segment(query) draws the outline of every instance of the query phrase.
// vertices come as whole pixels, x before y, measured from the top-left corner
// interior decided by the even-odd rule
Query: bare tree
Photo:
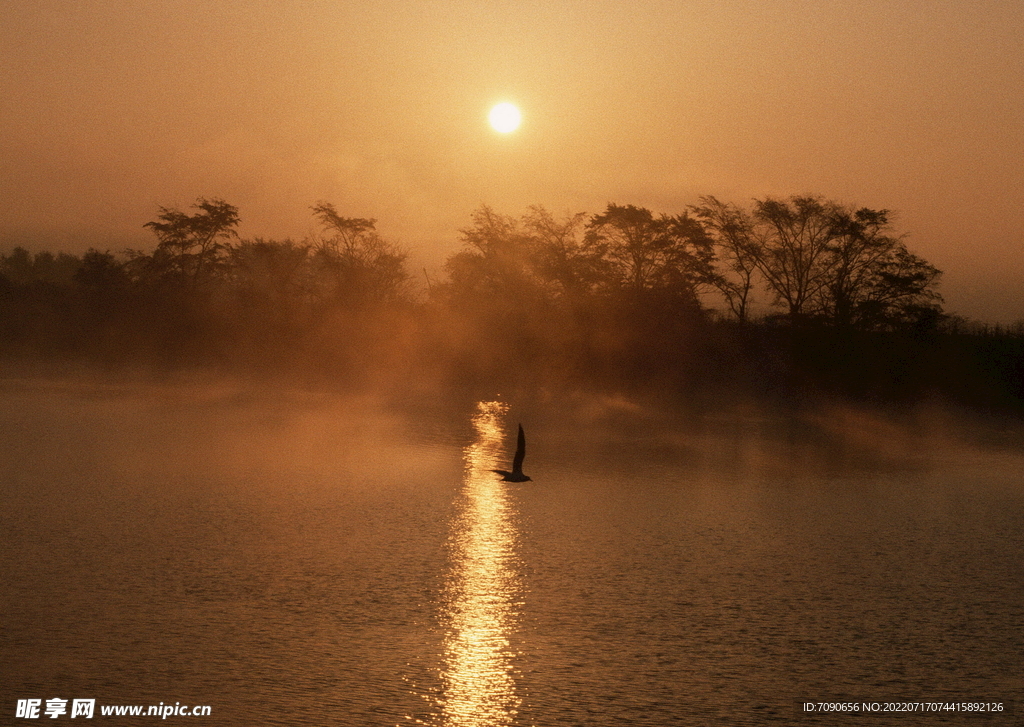
[[[820,320],[838,327],[889,328],[937,318],[941,298],[934,289],[942,273],[907,250],[901,238],[892,234],[888,210],[854,209],[817,197],[804,196],[783,201],[770,198],[756,200],[752,214],[711,197],[701,198],[701,205],[692,209],[713,237],[725,269],[714,281],[740,322],[747,318],[750,292],[758,275],[778,304],[783,305],[791,321]]]
[[[835,234],[835,219],[840,210],[837,204],[816,197],[805,196],[783,201],[770,198],[755,201],[753,217],[760,227],[754,237],[755,244],[750,248],[755,257],[759,269],[777,301],[785,305],[790,319],[796,321],[806,317],[808,304],[828,285],[832,264],[830,250]]]
[[[709,277],[711,284],[721,292],[734,316],[742,324],[748,321],[752,294],[757,277],[758,242],[755,232],[754,222],[749,213],[733,204],[726,204],[711,196],[700,197],[701,205],[690,207],[714,240],[717,250],[717,259],[724,263],[725,271]]]

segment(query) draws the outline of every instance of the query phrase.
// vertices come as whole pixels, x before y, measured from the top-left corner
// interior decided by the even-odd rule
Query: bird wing
[[[522,474],[522,466],[525,455],[525,436],[521,423],[518,430],[517,448],[513,460],[513,472]]]

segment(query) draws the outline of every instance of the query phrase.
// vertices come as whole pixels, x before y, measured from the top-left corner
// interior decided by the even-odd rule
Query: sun
[[[496,131],[503,133],[508,133],[513,131],[519,127],[521,120],[521,114],[518,108],[510,103],[504,102],[498,104],[491,109],[488,117],[491,125]]]

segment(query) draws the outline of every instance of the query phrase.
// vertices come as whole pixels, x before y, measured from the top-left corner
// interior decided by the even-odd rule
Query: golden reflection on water
[[[491,470],[502,465],[504,432],[501,421],[508,407],[497,402],[480,402],[473,420],[476,438],[464,451],[465,467],[461,506],[451,534],[451,563],[445,586],[445,637],[441,703],[442,723],[447,727],[495,727],[512,724],[521,699],[517,696],[510,636],[518,617],[519,580],[516,555],[517,533],[514,509],[506,483],[500,480]]]

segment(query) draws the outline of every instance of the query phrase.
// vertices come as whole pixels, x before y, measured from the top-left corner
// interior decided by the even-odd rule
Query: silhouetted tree
[[[709,276],[709,282],[722,293],[732,313],[741,324],[747,322],[753,291],[757,278],[758,243],[754,230],[754,222],[748,213],[735,205],[724,203],[712,196],[700,197],[701,205],[690,207],[714,240],[717,250],[717,259],[724,264],[725,271]]]
[[[934,323],[941,314],[941,298],[934,289],[942,273],[907,250],[901,239],[891,234],[887,210],[852,209],[818,197],[804,196],[783,201],[770,198],[756,200],[752,214],[708,196],[693,211],[714,238],[724,268],[715,283],[739,321],[745,320],[756,274],[793,322],[816,320],[838,327],[887,328]]]
[[[577,302],[582,301],[603,287],[607,289],[613,268],[606,257],[607,246],[594,236],[584,235],[586,213],[577,213],[557,221],[543,206],[531,206],[522,219],[523,228],[531,238],[531,267],[537,277],[557,296]]]
[[[333,205],[327,202],[320,202],[311,208],[325,231],[313,244],[314,262],[330,281],[329,291],[325,291],[329,299],[349,305],[372,306],[396,302],[406,297],[409,276],[405,266],[407,254],[395,245],[382,239],[376,231],[374,219],[340,217]]]
[[[298,325],[297,315],[309,299],[313,283],[309,266],[310,245],[293,243],[290,239],[280,242],[258,238],[242,241],[231,248],[229,255],[229,278],[231,289],[236,301],[246,316],[283,325],[287,323]]]
[[[14,286],[28,285],[35,280],[35,274],[30,253],[26,249],[19,246],[14,248],[9,255],[0,256],[0,273]]]
[[[784,304],[791,320],[798,321],[806,317],[808,305],[829,283],[832,264],[831,247],[836,234],[835,221],[841,211],[837,204],[815,197],[792,197],[788,202],[769,198],[755,201],[753,216],[760,226],[753,236],[751,249],[760,271],[777,301]]]
[[[542,286],[534,271],[535,240],[514,218],[497,213],[485,204],[472,213],[472,226],[459,231],[465,248],[449,257],[444,266],[450,281],[441,291],[450,298],[466,300],[471,299],[476,304],[507,302],[511,305],[542,296]]]
[[[130,340],[135,340],[130,329],[137,326],[137,321],[133,320],[137,299],[124,263],[110,253],[89,249],[83,256],[80,265],[73,278],[74,306],[73,324],[75,331],[68,333],[78,351],[100,356],[108,361],[121,360],[132,353]]]
[[[8,350],[8,346],[14,344],[38,351],[54,352],[68,350],[72,316],[74,305],[71,288],[71,281],[81,262],[77,257],[65,253],[53,254],[47,251],[30,254],[25,248],[17,247],[7,256],[0,255],[0,352]]]
[[[37,280],[60,286],[68,286],[81,266],[82,262],[78,257],[64,252],[59,252],[55,255],[48,251],[41,251],[33,257],[33,273]]]
[[[76,256],[61,251],[56,255],[48,251],[41,251],[33,255],[21,247],[15,247],[8,256],[0,255],[0,272],[11,284],[25,286],[36,284],[59,286],[69,286],[82,261]]]
[[[919,329],[935,329],[943,316],[941,295],[934,289],[942,274],[938,269],[907,250],[902,242],[897,242],[889,252],[880,260],[872,276],[866,282],[866,292],[855,304],[851,323],[867,328],[896,329],[911,327]]]
[[[92,298],[114,298],[122,296],[129,287],[130,280],[123,263],[118,261],[110,252],[100,252],[91,248],[83,256],[79,267],[73,276],[74,282]]]
[[[556,270],[543,270],[548,253],[556,257],[559,253],[543,249],[547,244],[564,245],[563,250],[571,257],[573,226],[571,220],[564,226],[536,209],[530,222],[499,214],[485,204],[472,213],[472,225],[459,231],[464,247],[447,259],[444,266],[449,280],[435,289],[434,298],[443,321],[437,327],[441,346],[452,358],[452,369],[467,379],[502,377],[511,370],[525,372],[554,354],[566,329],[558,302],[563,293]],[[535,226],[551,224],[546,244],[540,242]]]
[[[220,199],[207,200],[201,197],[193,207],[199,211],[191,215],[176,209],[161,207],[158,221],[147,222],[144,226],[152,229],[160,242],[152,256],[134,255],[136,266],[142,269],[144,275],[181,283],[189,289],[193,289],[224,271],[229,246],[227,241],[238,236],[235,228],[240,223],[237,208]]]
[[[687,307],[699,310],[698,291],[711,282],[713,275],[713,242],[698,221],[686,215],[655,217],[650,210],[630,205],[624,206],[609,204],[604,213],[593,216],[587,225],[587,234],[591,243],[600,243],[605,247],[607,259],[613,266],[619,287],[639,299],[651,293],[667,295]]]

